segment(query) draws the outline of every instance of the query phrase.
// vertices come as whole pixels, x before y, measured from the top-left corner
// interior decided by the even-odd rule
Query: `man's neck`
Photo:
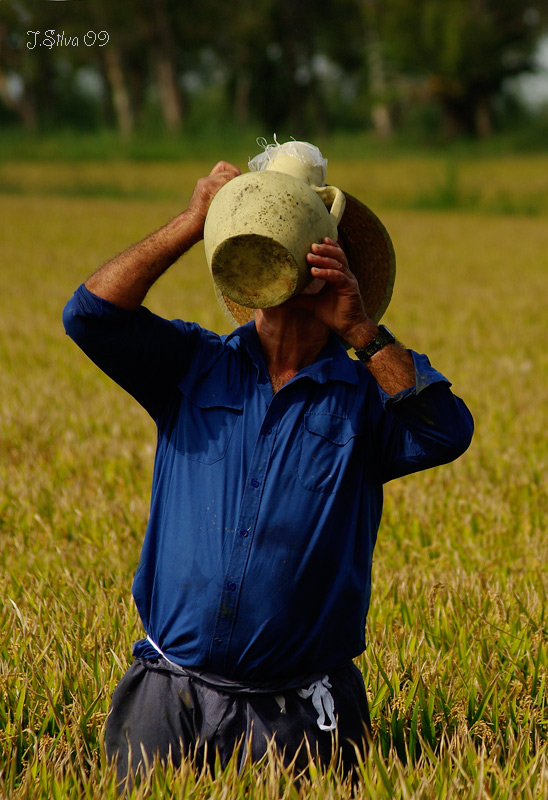
[[[314,362],[329,338],[329,329],[311,314],[301,309],[292,309],[288,303],[281,306],[268,309],[260,309],[255,312],[255,323],[274,392],[278,390],[302,369]]]

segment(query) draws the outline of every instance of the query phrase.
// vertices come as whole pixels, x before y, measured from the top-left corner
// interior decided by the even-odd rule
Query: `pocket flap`
[[[243,397],[241,393],[225,385],[220,381],[208,376],[206,378],[190,385],[186,380],[181,381],[178,386],[181,393],[196,406],[203,409],[214,408],[229,408],[235,410],[243,410]]]
[[[362,434],[363,430],[363,420],[358,417],[346,417],[325,413],[317,413],[309,412],[305,414],[304,422],[306,430],[311,433],[320,436],[337,445],[342,446],[346,444],[353,438]]]

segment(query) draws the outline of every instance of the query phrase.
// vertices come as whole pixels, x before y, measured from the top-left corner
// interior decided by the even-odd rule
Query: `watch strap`
[[[378,326],[379,330],[377,334],[368,344],[361,348],[355,350],[356,357],[361,361],[366,362],[379,351],[388,344],[391,344],[395,342],[395,337],[389,329],[384,325],[382,324]]]

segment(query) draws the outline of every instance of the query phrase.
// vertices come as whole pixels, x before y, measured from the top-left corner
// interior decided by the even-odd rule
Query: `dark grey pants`
[[[334,756],[343,772],[348,772],[356,763],[355,746],[365,753],[365,730],[371,726],[362,674],[353,664],[331,671],[329,677],[337,724],[336,732],[322,731],[318,726],[318,715],[311,698],[301,698],[293,688],[279,694],[260,692],[220,690],[194,676],[184,675],[162,657],[155,661],[137,659],[115,689],[106,728],[105,744],[108,760],[117,759],[117,771],[120,781],[138,771],[144,752],[150,764],[156,756],[165,761],[169,756],[177,767],[184,756],[194,757],[199,768],[206,762],[213,767],[217,753],[224,768],[238,747],[240,763],[248,754],[255,762],[265,755],[270,741],[288,765],[294,758],[296,769],[305,769],[308,763],[307,740],[311,752],[321,763],[328,764]]]

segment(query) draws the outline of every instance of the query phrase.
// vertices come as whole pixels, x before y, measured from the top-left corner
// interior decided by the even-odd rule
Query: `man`
[[[451,461],[469,446],[473,424],[464,403],[451,393],[447,380],[423,357],[404,348],[364,310],[365,285],[355,276],[365,270],[357,255],[349,266],[345,250],[331,238],[312,245],[307,259],[313,281],[303,293],[273,308],[256,309],[252,320],[222,338],[191,323],[160,319],[141,305],[155,281],[202,237],[207,211],[218,190],[241,173],[237,167],[223,161],[197,183],[188,208],[172,221],[103,266],[79,288],[64,310],[66,331],[98,365],[143,405],[157,423],[158,435],[149,524],[132,590],[147,636],[134,646],[135,661],[114,693],[106,734],[107,755],[117,759],[120,778],[137,769],[143,755],[179,761],[184,754],[225,764],[237,747],[259,760],[271,741],[288,763],[307,764],[307,752],[327,763],[334,754],[348,770],[362,749],[369,718],[363,679],[351,660],[364,650],[364,627],[369,603],[372,556],[381,515],[383,483],[395,477]],[[358,253],[342,223],[339,230],[351,253]],[[356,351],[361,361],[349,358],[342,342]]]

